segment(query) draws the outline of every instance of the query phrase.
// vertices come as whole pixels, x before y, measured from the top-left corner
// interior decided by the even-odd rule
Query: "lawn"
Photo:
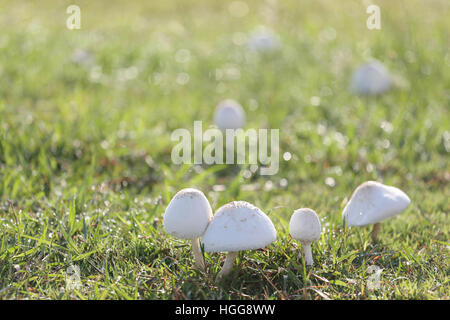
[[[381,9],[381,30],[369,30],[366,26],[368,1],[244,1],[159,1],[24,1],[0,0],[0,299],[449,299],[450,125],[450,4],[447,0],[376,1]],[[265,249],[240,253],[235,267],[224,283],[213,281],[226,255],[205,253],[207,273],[196,270],[189,242],[169,236],[163,228],[162,216],[174,193],[189,186],[203,190],[214,210],[233,200],[245,200],[259,207],[271,218],[278,234],[276,241]],[[174,165],[171,159],[171,133],[178,128],[192,129],[195,120],[202,120],[205,127],[212,125],[215,106],[226,97],[240,101],[247,114],[246,128],[275,128],[280,130],[280,165],[277,174],[265,177],[248,165]],[[340,214],[355,188],[366,180],[374,180],[403,189],[412,201],[405,212],[383,223],[376,243],[370,237],[370,227],[344,229]],[[380,96],[357,96],[349,90],[351,76],[356,67],[374,57],[383,63],[393,75],[396,87]],[[306,267],[299,255],[301,245],[289,236],[289,220],[295,208],[313,207],[322,222],[322,236],[312,245],[314,267]],[[245,46],[245,39],[261,25],[277,34],[282,47],[269,53],[252,52]],[[75,2],[81,8],[81,29],[68,30],[66,8]],[[79,269],[80,283],[71,288],[70,273]],[[379,284],[372,287],[373,269],[379,270]]]

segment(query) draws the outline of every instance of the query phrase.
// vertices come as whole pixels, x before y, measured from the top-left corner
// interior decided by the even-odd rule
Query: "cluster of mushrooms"
[[[219,208],[213,216],[210,204],[205,195],[198,189],[188,188],[180,191],[173,197],[166,209],[163,220],[164,229],[169,234],[175,237],[192,241],[192,248],[196,264],[202,271],[206,270],[200,242],[202,243],[204,251],[209,253],[218,252],[228,252],[222,268],[218,274],[217,279],[229,274],[239,251],[262,249],[269,245],[276,240],[277,233],[273,224],[269,217],[257,207],[245,201],[233,201]],[[380,222],[404,211],[410,205],[410,199],[404,192],[397,188],[372,181],[367,181],[359,186],[355,191],[342,212],[343,221],[348,226],[364,226],[373,224],[372,238],[375,239],[380,227]],[[301,243],[303,248],[305,263],[309,266],[313,265],[311,244],[319,239],[321,234],[321,224],[318,216],[314,210],[307,208],[302,208],[294,211],[290,219],[289,228],[290,235]]]
[[[213,216],[211,207],[205,195],[197,189],[187,188],[178,192],[169,203],[164,215],[164,227],[167,233],[175,237],[192,241],[192,248],[196,264],[201,270],[205,271],[205,264],[201,248],[201,242],[205,252],[228,252],[223,266],[217,276],[217,280],[230,273],[237,255],[238,251],[262,249],[269,245],[276,240],[277,233],[271,220],[262,210],[245,201],[233,201],[219,208]],[[397,188],[372,181],[367,181],[360,185],[355,191],[342,212],[343,221],[347,227],[373,225],[371,236],[375,241],[380,228],[380,222],[404,211],[410,205],[410,199],[404,192]],[[311,244],[319,239],[321,234],[321,224],[318,216],[314,210],[307,208],[301,208],[294,211],[290,219],[289,228],[290,235],[301,243],[303,249],[305,264],[309,266],[313,265]],[[354,93],[362,95],[379,95],[389,90],[393,83],[388,70],[382,63],[376,60],[372,60],[361,66],[354,72],[351,85],[351,89]],[[244,108],[236,101],[232,99],[226,99],[217,104],[214,116],[214,121],[217,127],[222,130],[244,128],[246,118]],[[280,44],[277,38],[266,30],[260,29],[252,38],[250,48],[256,51],[266,51],[278,49]]]
[[[214,215],[206,196],[198,189],[188,188],[178,192],[169,203],[164,215],[164,227],[167,233],[175,237],[192,241],[192,248],[196,264],[203,271],[205,267],[200,241],[205,252],[228,252],[223,266],[217,276],[218,279],[230,273],[237,255],[238,251],[262,249],[276,240],[277,233],[271,220],[262,210],[245,201],[233,201],[219,208]],[[342,218],[347,227],[373,225],[371,236],[375,240],[380,227],[380,222],[404,211],[410,204],[410,198],[400,189],[372,181],[367,181],[356,189],[342,212]],[[389,90],[393,83],[390,73],[382,63],[376,60],[372,60],[357,68],[353,75],[350,90],[359,95],[379,95]],[[307,208],[302,208],[294,211],[290,219],[289,228],[290,235],[302,244],[306,266],[313,265],[311,244],[319,239],[321,234],[321,224],[318,216],[314,210]],[[246,120],[244,108],[234,99],[225,99],[216,106],[214,121],[217,127],[222,130],[243,128]],[[260,28],[249,37],[248,49],[261,52],[275,51],[282,45],[276,35],[264,28]]]

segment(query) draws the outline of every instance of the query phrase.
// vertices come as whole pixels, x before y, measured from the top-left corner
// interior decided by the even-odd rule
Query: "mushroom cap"
[[[245,111],[239,103],[231,99],[227,99],[222,101],[217,105],[214,117],[215,124],[222,130],[229,129],[234,129],[243,128],[245,124]]]
[[[88,50],[81,48],[76,48],[73,53],[72,56],[72,61],[77,64],[86,64],[84,65],[92,64],[94,61],[92,53],[91,54]]]
[[[247,42],[246,44],[249,49],[253,51],[266,52],[273,51],[280,48],[281,46],[279,38],[270,30],[264,27],[260,26],[248,36]]]
[[[357,187],[349,201],[346,205],[342,213],[342,217],[345,222],[346,220],[349,226],[363,226],[371,224],[374,224],[398,214],[405,210],[410,205],[410,199],[403,191],[395,187],[385,185],[381,183],[373,181],[367,181]]]
[[[392,82],[389,72],[383,64],[377,60],[373,60],[361,66],[354,72],[352,80],[352,90],[359,94],[374,94],[372,95],[380,94],[390,89]]]
[[[199,190],[191,188],[187,188],[179,191],[172,199],[166,209],[163,219],[163,225],[166,232],[175,237],[183,239],[194,239],[200,237],[205,231],[212,218],[212,209],[205,195]]]
[[[310,243],[319,239],[321,232],[321,224],[319,219],[315,211],[311,209],[307,208],[302,208],[294,211],[291,217],[289,225],[289,231],[291,236],[298,241],[306,243]]]
[[[204,245],[205,252],[231,252],[264,248],[275,240],[277,234],[273,224],[269,217],[258,208],[250,203],[243,201],[234,201],[223,206],[217,210],[201,241]]]

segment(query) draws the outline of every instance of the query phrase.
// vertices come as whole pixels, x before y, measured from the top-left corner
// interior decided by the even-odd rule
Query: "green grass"
[[[231,16],[228,9],[230,1],[76,1],[81,8],[81,30],[66,30],[66,7],[74,1],[1,1],[0,6],[0,229],[0,299],[430,299],[449,299],[449,284],[450,106],[449,2],[445,1],[377,1],[381,8],[382,30],[370,32],[366,27],[366,8],[361,1],[279,1],[276,11],[264,1],[249,1],[249,14],[241,18]],[[183,187],[196,187],[205,192],[214,209],[234,199],[251,202],[269,214],[278,232],[278,240],[264,250],[241,253],[234,271],[222,285],[212,281],[224,260],[224,254],[205,254],[208,273],[195,270],[189,243],[166,235],[161,218],[171,197]],[[280,151],[292,153],[291,161],[281,160],[278,175],[243,177],[247,167],[181,166],[172,165],[170,133],[177,128],[192,128],[194,120],[204,120],[204,126],[211,124],[215,105],[224,97],[239,100],[247,111],[248,127],[280,128]],[[368,227],[343,230],[340,216],[344,203],[358,185],[367,180],[377,180],[403,189],[413,202],[403,214],[382,224],[379,243],[371,242]],[[397,87],[386,95],[372,98],[353,96],[348,89],[352,70],[371,56],[380,60],[395,74]],[[312,207],[322,220],[322,238],[313,245],[314,268],[305,268],[298,256],[301,246],[289,236],[288,224],[291,213],[299,207]],[[260,25],[266,25],[278,34],[284,46],[272,54],[250,54],[237,40]],[[77,291],[66,289],[66,270],[73,264],[80,268],[82,285]],[[370,291],[367,286],[371,264],[382,268],[380,289]],[[81,66],[72,61],[72,54],[77,47],[91,51],[93,62]],[[190,50],[190,60],[181,63],[175,58],[180,49]],[[219,77],[228,70],[239,70],[239,79]],[[189,81],[182,86],[176,81],[180,73],[189,74]],[[320,97],[319,107],[309,103],[312,96]],[[333,188],[324,182],[329,176],[335,180]],[[226,185],[225,191],[214,191],[214,185]]]

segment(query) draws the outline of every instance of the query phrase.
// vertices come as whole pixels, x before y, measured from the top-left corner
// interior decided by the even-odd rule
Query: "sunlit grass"
[[[158,1],[126,2],[80,1],[82,29],[71,31],[65,27],[67,1],[0,2],[0,33],[0,298],[9,299],[449,299],[449,184],[450,118],[449,111],[450,55],[448,51],[449,5],[447,1],[378,1],[382,11],[382,30],[369,32],[366,27],[365,5],[359,1],[279,1],[277,8],[260,1],[248,1],[248,14],[240,18],[230,14],[230,1]],[[184,186],[202,189],[215,209],[232,200],[244,200],[255,204],[270,216],[278,232],[278,240],[264,250],[246,252],[238,257],[236,268],[223,284],[214,283],[214,275],[219,271],[225,255],[206,254],[207,274],[195,270],[189,243],[167,236],[162,226],[162,215],[171,197]],[[247,112],[247,127],[280,128],[280,153],[291,152],[290,161],[281,160],[278,175],[244,177],[247,166],[174,166],[171,161],[171,131],[180,127],[192,130],[194,120],[203,120],[205,127],[213,123],[214,106],[225,97],[239,101]],[[340,218],[344,203],[358,185],[367,180],[378,180],[405,190],[413,202],[403,214],[382,224],[378,243],[371,242],[368,227],[344,230]],[[396,88],[382,97],[356,97],[348,91],[352,72],[359,64],[372,57],[382,61],[395,76]],[[319,215],[323,229],[321,239],[313,244],[314,268],[307,269],[298,257],[301,245],[289,236],[288,225],[291,212],[300,207],[312,207]],[[262,24],[279,35],[282,49],[266,54],[250,53],[241,41]],[[66,290],[66,272],[70,265],[79,265],[82,284],[80,290]],[[380,289],[370,290],[367,286],[371,264],[382,268]],[[81,48],[89,53],[90,60],[73,62],[74,51]]]

